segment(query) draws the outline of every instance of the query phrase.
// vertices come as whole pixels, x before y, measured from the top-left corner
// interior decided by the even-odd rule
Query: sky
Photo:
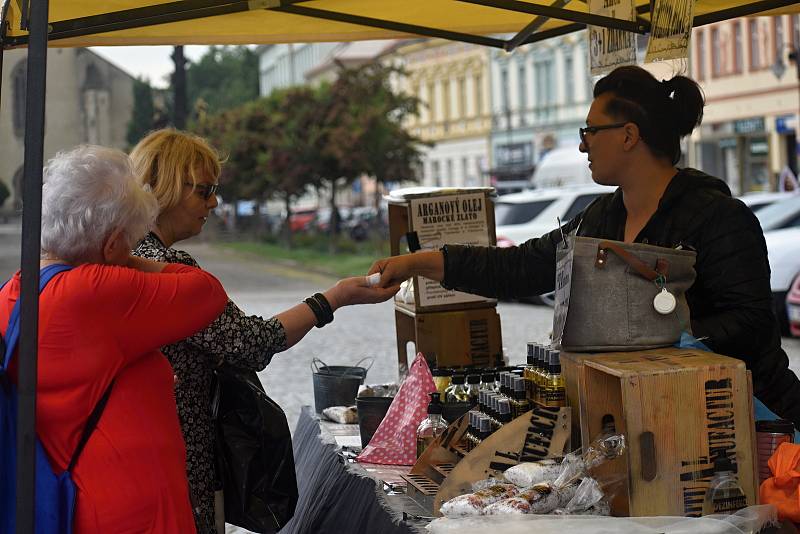
[[[109,46],[107,47],[91,47],[93,51],[109,60],[117,66],[134,76],[142,76],[148,78],[152,87],[163,88],[168,86],[167,77],[172,73],[174,66],[171,57],[173,46]],[[184,54],[188,59],[195,60],[199,59],[208,47],[206,46],[192,45],[184,47]]]

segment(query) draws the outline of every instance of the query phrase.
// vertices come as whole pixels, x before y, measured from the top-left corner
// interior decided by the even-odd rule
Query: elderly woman
[[[175,387],[175,395],[187,449],[188,476],[194,504],[198,532],[209,534],[224,531],[221,497],[215,474],[215,447],[211,413],[211,396],[213,369],[224,361],[242,368],[259,371],[264,369],[275,353],[283,351],[295,344],[315,325],[320,327],[333,320],[333,311],[344,305],[385,301],[397,292],[399,286],[378,289],[367,287],[364,276],[341,280],[333,287],[269,319],[247,315],[230,300],[219,318],[201,332],[162,349],[172,364],[178,378]],[[215,193],[220,169],[219,155],[204,139],[179,131],[167,129],[153,132],[140,141],[131,153],[138,180],[153,191],[160,206],[155,227],[135,249],[134,254],[141,257],[196,266],[196,262],[188,253],[173,248],[173,244],[200,233],[209,214],[217,205]]]
[[[173,397],[174,372],[158,349],[205,327],[223,311],[228,297],[215,277],[194,267],[156,262],[130,256],[130,249],[152,226],[158,209],[155,199],[136,184],[129,158],[120,151],[94,146],[83,146],[50,159],[44,171],[41,242],[43,267],[52,264],[66,264],[72,268],[55,276],[40,295],[37,433],[57,473],[67,468],[90,413],[113,382],[107,404],[71,475],[77,487],[76,533],[138,532],[159,533],[195,532],[185,471],[185,451]],[[0,326],[4,333],[13,307],[20,294],[20,273],[16,273],[0,292]],[[11,363],[10,376],[16,377],[16,363]]]

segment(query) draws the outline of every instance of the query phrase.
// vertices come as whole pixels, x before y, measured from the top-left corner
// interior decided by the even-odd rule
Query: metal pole
[[[47,64],[48,0],[31,0],[30,13],[30,35],[27,63],[27,86],[24,159],[21,268],[21,330],[18,357],[18,403],[16,509],[16,534],[35,533],[34,516],[35,492],[35,436],[38,322],[39,301],[38,296],[40,248],[43,150],[46,70]]]

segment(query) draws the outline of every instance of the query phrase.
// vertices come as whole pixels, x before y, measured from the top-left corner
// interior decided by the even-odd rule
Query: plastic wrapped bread
[[[506,480],[516,485],[524,488],[529,487],[542,482],[550,482],[556,480],[561,472],[561,467],[560,462],[552,459],[546,459],[535,462],[531,462],[521,463],[506,470],[504,474]]]
[[[535,485],[521,492],[515,497],[502,500],[487,507],[484,515],[526,514],[528,513],[537,514],[546,514],[557,508],[562,500],[561,492],[552,486],[550,483],[544,482]],[[568,498],[565,502],[569,502]]]
[[[440,511],[445,517],[452,518],[482,515],[485,508],[498,501],[513,497],[519,493],[519,489],[514,484],[497,484],[472,493],[458,496],[442,504]]]

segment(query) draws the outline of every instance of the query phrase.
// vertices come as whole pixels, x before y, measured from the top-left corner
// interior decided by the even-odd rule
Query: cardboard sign
[[[566,237],[567,249],[563,249],[563,244],[558,244],[556,270],[555,293],[555,303],[553,321],[553,334],[552,343],[554,347],[560,348],[569,309],[569,305],[571,289],[571,282],[574,252],[575,232]]]
[[[619,66],[636,64],[636,34],[627,31],[596,26],[590,26],[587,34],[588,42],[590,72],[592,76],[603,74]],[[589,0],[588,5],[591,14],[631,21],[635,20],[635,5],[633,0]]]
[[[486,201],[484,193],[469,193],[420,198],[410,200],[411,214],[410,228],[416,233],[422,250],[434,250],[448,243],[488,246],[490,244],[487,230]],[[446,290],[438,282],[422,277],[415,277],[415,291],[419,297],[419,305],[423,306],[488,301],[484,297],[456,291]]]
[[[688,49],[693,23],[695,2],[691,0],[655,0],[652,16],[651,32],[646,53],[645,62],[679,59],[688,59]]]

